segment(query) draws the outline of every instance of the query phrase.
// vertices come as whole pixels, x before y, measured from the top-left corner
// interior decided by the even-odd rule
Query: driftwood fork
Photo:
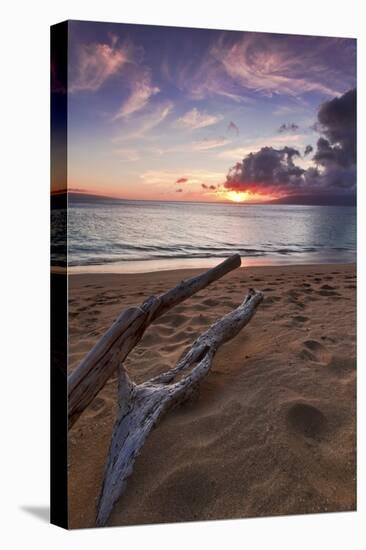
[[[141,384],[135,384],[128,375],[123,363],[128,354],[140,340],[151,322],[176,305],[240,265],[240,255],[235,255],[201,275],[182,282],[170,291],[157,297],[151,297],[139,307],[126,309],[89,353],[78,367],[69,377],[69,427],[73,424],[85,408],[105,384],[114,371],[118,369],[118,409],[113,429],[102,488],[97,508],[96,524],[100,526],[105,525],[112,511],[114,505],[125,489],[127,478],[131,474],[135,460],[151,430],[168,410],[187,399],[211,368],[215,354],[221,345],[235,337],[252,318],[262,298],[261,292],[250,289],[242,304],[216,322],[205,332],[196,339],[190,348],[181,358],[175,367]]]

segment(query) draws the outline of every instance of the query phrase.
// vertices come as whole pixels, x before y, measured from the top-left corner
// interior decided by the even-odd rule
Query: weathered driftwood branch
[[[141,306],[133,307],[123,311],[111,327],[86,356],[81,363],[69,377],[68,382],[68,409],[69,429],[80,415],[104,386],[112,374],[124,360],[128,354],[141,339],[146,329],[154,320],[162,315],[174,306],[180,303],[232,270],[240,266],[241,260],[239,255],[235,254],[217,266],[200,275],[181,282],[176,287],[161,295],[148,298]]]
[[[226,315],[210,327],[205,333],[198,337],[189,350],[179,361],[174,368],[141,384],[137,385],[131,381],[122,364],[119,368],[118,410],[113,432],[106,467],[104,480],[98,506],[96,524],[101,526],[106,524],[115,503],[124,491],[127,478],[131,474],[135,459],[142,447],[147,436],[163,415],[172,407],[185,400],[211,368],[214,356],[220,346],[237,335],[244,326],[250,321],[262,299],[262,293],[251,289],[243,302],[238,308]]]

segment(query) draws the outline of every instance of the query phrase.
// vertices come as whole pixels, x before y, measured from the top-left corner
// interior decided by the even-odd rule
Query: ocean
[[[234,253],[241,254],[243,265],[299,264],[312,263],[351,263],[356,261],[356,207],[227,204],[110,200],[86,201],[69,202],[67,229],[67,264],[72,270],[87,271],[91,270],[132,272],[149,271],[187,267],[208,267]],[[62,237],[65,223],[65,210],[53,210],[52,215],[52,265],[66,265],[65,243]]]

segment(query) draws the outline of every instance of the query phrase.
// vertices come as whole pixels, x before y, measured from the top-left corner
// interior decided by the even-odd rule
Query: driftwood
[[[174,368],[141,384],[135,384],[129,377],[123,365],[119,366],[118,410],[114,427],[106,467],[104,480],[98,506],[96,522],[98,526],[105,525],[115,504],[125,489],[127,477],[131,474],[135,460],[151,430],[169,409],[187,399],[198,384],[211,368],[214,356],[220,346],[237,335],[246,324],[250,321],[262,299],[262,293],[251,289],[242,304],[212,325],[205,333],[198,337],[189,350],[179,361]],[[134,333],[130,333],[128,348],[131,349],[131,342],[135,341]],[[130,313],[131,327],[136,318],[135,313]],[[138,324],[139,330],[145,330],[146,324]],[[182,297],[182,288],[178,295]],[[124,352],[117,357],[124,356]]]
[[[241,260],[239,255],[235,254],[217,266],[198,276],[184,281],[166,293],[156,297],[151,297],[138,307],[133,307],[123,311],[110,328],[87,355],[81,363],[68,378],[68,427],[72,426],[80,415],[104,386],[110,377],[140,340],[148,326],[156,319],[165,313],[174,306],[180,303],[232,270],[240,266]]]

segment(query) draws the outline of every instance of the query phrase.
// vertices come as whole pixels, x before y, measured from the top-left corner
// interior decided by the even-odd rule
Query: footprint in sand
[[[330,359],[332,355],[330,351],[321,343],[315,340],[305,340],[304,343],[304,347],[300,353],[300,357],[303,359],[308,360],[319,363],[327,363]]]
[[[305,316],[300,315],[296,315],[292,317],[293,320],[299,323],[304,323],[309,320],[309,318]]]
[[[332,290],[323,290],[325,289],[317,291],[317,294],[321,296],[328,297],[339,297],[341,296],[339,293]]]
[[[265,296],[263,300],[263,307],[271,305],[277,302],[281,301],[281,297],[277,296]]]
[[[321,439],[326,431],[327,425],[327,419],[321,410],[314,406],[306,403],[299,402],[292,405],[287,412],[287,421],[290,429],[296,433],[312,439]]]
[[[323,290],[332,290],[330,291],[336,290],[337,287],[332,286],[327,284],[323,284],[320,288]]]
[[[107,413],[109,409],[108,403],[109,399],[107,399],[100,397],[96,397],[92,402],[89,407],[89,411],[88,412],[90,417],[94,418],[101,417],[107,415]]]
[[[331,373],[335,374],[337,377],[341,376],[345,376],[353,372],[355,372],[356,368],[356,357],[347,358],[349,357],[339,356],[341,357],[333,357],[329,363],[328,367]]]
[[[305,303],[304,305],[303,301],[299,300],[299,293],[295,290],[291,290],[286,293],[288,297],[288,301],[293,304],[302,309],[306,308],[305,307]]]
[[[206,298],[208,299],[203,300],[203,302],[202,302],[205,306],[212,307],[216,307],[218,305],[218,301],[214,300],[210,298]]]

